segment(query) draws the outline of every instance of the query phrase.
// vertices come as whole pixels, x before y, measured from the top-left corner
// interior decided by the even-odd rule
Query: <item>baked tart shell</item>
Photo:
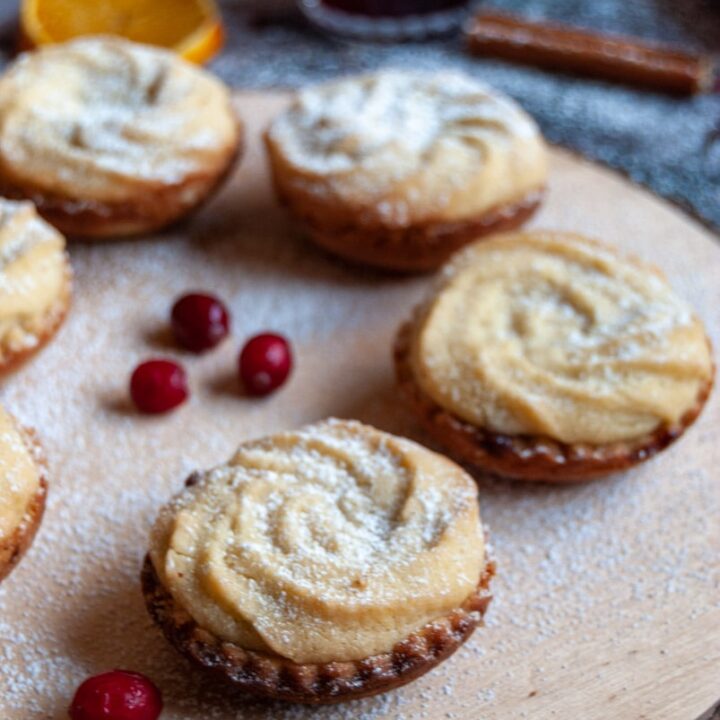
[[[227,180],[243,153],[242,126],[238,123],[238,141],[218,168],[186,177],[183,182],[171,185],[148,186],[140,191],[134,199],[119,203],[108,203],[53,194],[36,187],[16,184],[9,178],[0,177],[0,195],[15,200],[29,199],[34,202],[40,215],[65,235],[87,239],[100,239],[138,235],[158,230],[174,223],[199,210]]]
[[[345,208],[340,208],[335,212],[324,203],[319,203],[306,194],[296,196],[283,186],[275,171],[275,191],[279,200],[300,223],[310,237],[317,245],[333,254],[353,263],[398,272],[430,272],[440,267],[461,247],[486,235],[513,230],[521,226],[531,218],[540,206],[544,195],[544,188],[529,193],[519,200],[494,207],[472,218],[450,222],[441,219],[400,228],[366,226],[354,221]]]
[[[396,339],[394,357],[397,382],[405,398],[426,431],[459,460],[481,470],[497,475],[522,480],[555,483],[571,483],[582,482],[626,470],[653,457],[677,440],[698,418],[712,390],[714,373],[699,392],[695,405],[684,414],[675,426],[662,425],[653,432],[633,440],[602,445],[562,443],[549,437],[501,434],[472,424],[458,417],[438,404],[424,392],[415,379],[410,362],[410,348],[413,325],[411,321],[402,326]]]
[[[487,559],[485,570],[474,593],[456,610],[422,628],[394,646],[391,651],[356,661],[315,664],[298,664],[284,658],[246,650],[233,643],[223,641],[197,625],[187,612],[178,605],[162,585],[148,555],[142,570],[142,588],[149,613],[171,644],[195,664],[206,670],[239,692],[265,698],[305,704],[330,704],[371,696],[397,688],[423,675],[455,652],[481,623],[491,599],[489,585],[495,571],[494,563]]]
[[[23,364],[34,356],[50,342],[63,324],[71,307],[72,299],[72,272],[69,260],[66,255],[65,284],[61,295],[51,309],[46,315],[46,319],[42,330],[36,334],[36,341],[30,346],[15,350],[6,349],[0,357],[0,375],[8,374],[20,369]]]
[[[38,439],[32,430],[25,428],[20,428],[22,437],[30,450],[40,475],[38,489],[30,502],[23,518],[18,526],[10,536],[0,542],[0,581],[7,577],[30,547],[41,523],[45,508],[47,493],[47,469],[44,453]]]

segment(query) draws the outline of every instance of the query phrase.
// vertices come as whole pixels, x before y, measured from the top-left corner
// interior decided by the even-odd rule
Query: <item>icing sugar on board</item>
[[[280,95],[238,95],[238,108],[249,126],[249,151],[231,182],[203,212],[180,229],[140,240],[72,246],[77,298],[64,330],[39,357],[2,383],[1,399],[22,421],[36,427],[49,454],[51,490],[46,518],[31,553],[0,587],[0,716],[5,720],[64,720],[73,689],[85,676],[116,667],[146,672],[163,688],[166,704],[163,720],[373,720],[567,718],[590,720],[694,720],[718,700],[720,651],[720,444],[720,405],[713,395],[700,421],[679,443],[655,460],[624,475],[578,487],[529,486],[480,478],[483,517],[489,526],[499,568],[487,624],[457,655],[417,682],[385,696],[336,707],[309,709],[233,699],[190,669],[150,624],[139,589],[138,575],[154,513],[191,471],[226,460],[240,441],[329,416],[352,417],[423,441],[423,435],[399,402],[393,384],[390,347],[395,330],[427,288],[430,279],[386,276],[342,265],[304,242],[272,199],[258,132],[285,101]],[[662,267],[703,318],[716,347],[720,346],[720,248],[716,238],[682,213],[614,173],[559,150],[553,150],[550,196],[532,226],[576,230],[607,240]],[[177,352],[167,337],[167,316],[173,299],[185,290],[209,288],[227,299],[234,315],[234,339],[213,353],[198,358]],[[263,401],[240,398],[235,383],[235,357],[241,339],[266,328],[281,331],[293,338],[298,366],[289,386]],[[136,416],[127,399],[127,377],[138,360],[160,354],[183,359],[194,391],[191,402],[166,418]]]

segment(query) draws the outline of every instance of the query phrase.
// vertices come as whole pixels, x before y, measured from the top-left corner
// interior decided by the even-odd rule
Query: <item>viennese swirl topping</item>
[[[484,545],[475,484],[457,465],[415,444],[353,422],[333,420],[242,445],[230,463],[204,474],[162,510],[153,532],[150,555],[162,584],[202,628],[243,647],[302,663],[356,660],[384,652],[416,630],[460,606],[474,592],[484,568]]]
[[[549,232],[507,235],[474,244],[450,261],[434,297],[418,312],[411,349],[412,368],[418,385],[435,401],[469,423],[500,433],[539,435],[570,443],[600,444],[639,438],[665,424],[673,425],[698,402],[699,395],[712,376],[711,354],[704,329],[688,304],[676,296],[660,272],[619,255],[611,249],[576,235]]]
[[[40,474],[31,450],[13,418],[0,406],[0,543],[8,538],[20,526],[31,502],[39,488]]]
[[[38,216],[34,205],[29,202],[14,202],[0,198],[0,356],[9,351],[17,351],[36,345],[39,336],[52,323],[54,314],[64,311],[69,290],[69,266],[65,252],[65,241],[62,235]]]
[[[170,52],[112,37],[90,37],[50,46],[23,55],[0,80],[0,173],[7,182],[65,197],[90,201],[123,202],[149,184],[177,184],[196,173],[213,172],[236,141],[238,130],[226,88],[213,77]]]
[[[500,204],[517,201],[544,186],[546,174],[546,150],[535,122],[515,102],[461,73],[447,72],[431,74],[387,71],[376,74],[349,78],[301,91],[288,111],[275,120],[267,136],[280,181],[289,183],[295,190],[319,197],[326,196],[361,210],[361,222],[400,226],[427,220],[456,220],[474,216]]]

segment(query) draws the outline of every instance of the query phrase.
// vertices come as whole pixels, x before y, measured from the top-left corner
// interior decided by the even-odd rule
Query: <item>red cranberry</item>
[[[70,720],[157,720],[162,710],[163,705],[160,692],[151,680],[138,673],[116,670],[89,678],[80,685],[76,692],[69,709]]]
[[[279,335],[266,333],[255,336],[248,341],[242,350],[239,359],[239,367],[240,377],[248,394],[259,396],[266,395],[274,391],[284,384],[292,369],[293,360],[289,343],[285,338]]]
[[[230,322],[229,314],[224,304],[217,298],[209,294],[191,293],[179,298],[173,306],[171,316],[172,329],[176,340],[181,347],[196,353],[200,353],[216,346],[228,335]]]
[[[173,409],[183,403],[188,398],[188,391],[185,371],[179,364],[167,360],[155,359],[140,364],[132,374],[130,385],[130,393],[135,406],[142,412],[152,414],[163,413]]]

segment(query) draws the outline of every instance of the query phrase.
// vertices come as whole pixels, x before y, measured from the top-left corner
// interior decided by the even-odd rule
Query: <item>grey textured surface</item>
[[[330,77],[384,66],[425,68],[452,65],[479,76],[518,99],[537,119],[549,139],[625,171],[634,179],[695,212],[716,229],[720,228],[720,93],[683,100],[602,82],[579,79],[501,62],[468,57],[459,38],[418,44],[376,45],[351,44],[327,38],[307,27],[292,9],[292,3],[281,0],[227,0],[222,4],[231,34],[224,54],[213,64],[216,71],[234,85],[252,87],[298,86]],[[720,55],[720,0],[502,0],[480,5],[522,12],[531,17],[562,20],[614,33],[631,34]]]

